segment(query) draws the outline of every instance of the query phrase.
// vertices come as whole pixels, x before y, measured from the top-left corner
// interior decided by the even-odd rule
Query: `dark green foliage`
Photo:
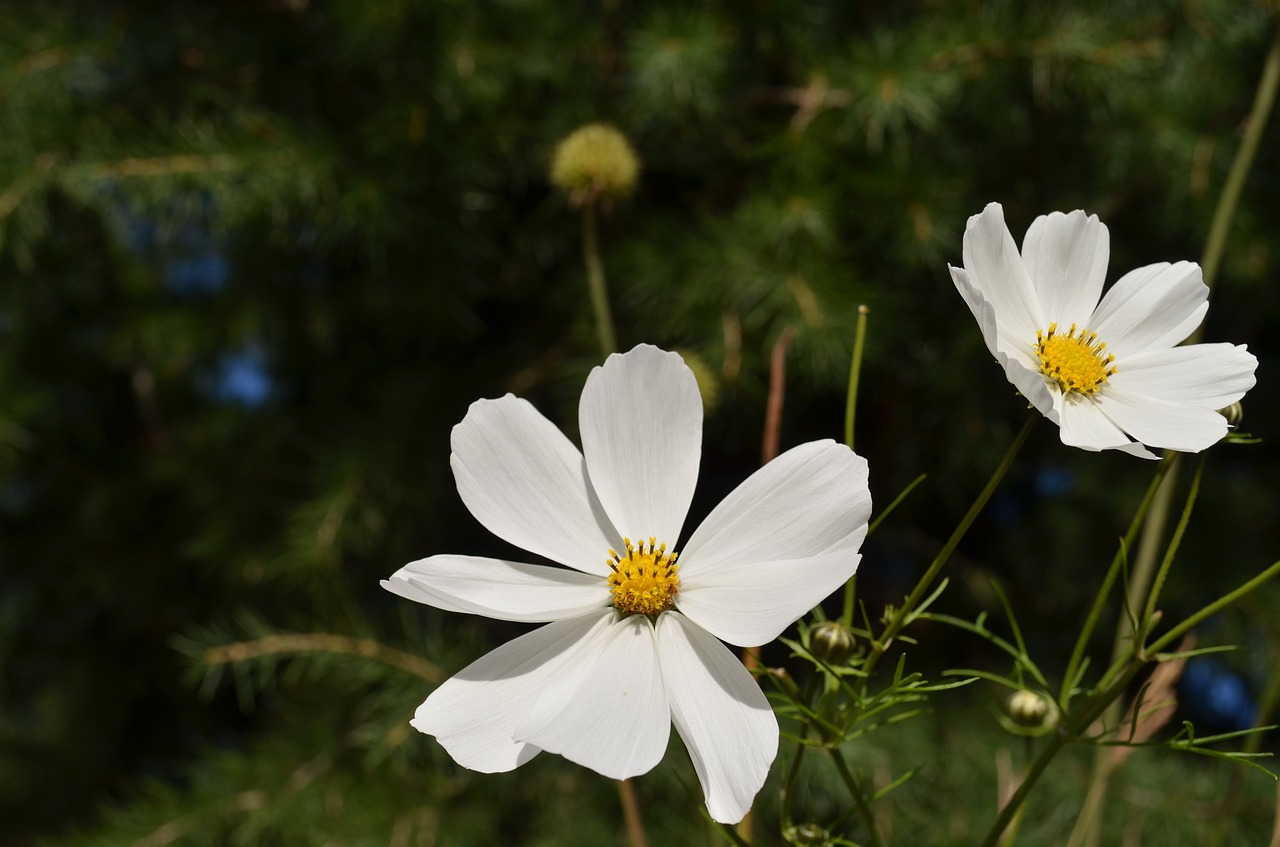
[[[647,341],[696,353],[720,382],[695,510],[706,507],[757,465],[771,345],[793,326],[783,445],[839,434],[856,307],[872,307],[858,434],[880,504],[925,470],[931,478],[874,537],[859,576],[866,603],[896,602],[932,555],[1020,425],[1021,408],[947,277],[967,216],[1001,200],[1017,238],[1036,214],[1084,207],[1112,228],[1111,280],[1139,264],[1198,258],[1276,22],[1263,5],[1240,0],[1064,2],[762,2],[714,5],[391,0],[79,3],[52,1],[0,8],[0,842],[82,844],[570,843],[601,844],[618,837],[615,794],[605,780],[546,755],[516,774],[488,777],[464,772],[406,722],[431,683],[371,657],[314,649],[253,658],[206,682],[208,649],[287,634],[325,633],[419,656],[450,673],[518,630],[411,606],[376,585],[403,563],[437,552],[511,555],[464,512],[448,469],[449,431],[475,398],[518,392],[572,434],[581,382],[597,359],[582,266],[579,218],[545,181],[551,149],[578,124],[607,119],[629,134],[644,165],[638,191],[602,216],[601,240],[621,346]],[[952,571],[955,614],[991,607],[986,570],[1005,579],[1038,661],[1057,668],[1151,469],[1125,456],[1072,453],[1043,424]],[[1233,228],[1205,340],[1247,342],[1262,361],[1243,425],[1265,444],[1214,449],[1198,513],[1165,597],[1184,614],[1249,576],[1275,555],[1275,387],[1280,154],[1274,115]],[[639,787],[655,843],[689,843],[701,815],[688,758],[678,750]],[[938,821],[964,808],[970,835],[988,821],[991,791],[944,765],[906,809]],[[921,629],[916,665],[978,665],[981,646]],[[222,376],[247,357],[274,386],[263,399],[228,397]],[[1065,811],[1024,829],[1026,843],[1049,843],[1072,818]],[[1038,808],[1070,808],[1079,793],[1057,782]],[[957,742],[944,705],[931,725],[941,750]],[[1045,473],[1070,473],[1067,490],[1046,495]],[[912,748],[895,776],[936,755]]]

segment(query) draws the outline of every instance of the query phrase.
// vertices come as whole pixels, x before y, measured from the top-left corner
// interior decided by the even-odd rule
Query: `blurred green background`
[[[581,218],[546,179],[554,145],[582,123],[609,120],[629,136],[644,166],[636,192],[601,217],[600,240],[621,347],[647,341],[685,353],[715,385],[694,520],[759,464],[770,348],[793,327],[781,444],[840,435],[857,305],[872,309],[857,436],[880,505],[925,470],[930,477],[866,545],[859,590],[872,617],[910,588],[999,459],[1025,415],[949,279],[967,217],[1000,200],[1017,240],[1035,215],[1084,207],[1111,227],[1111,281],[1140,264],[1198,258],[1277,24],[1274,1],[1206,0],[807,2],[545,2],[538,0],[251,0],[224,2],[45,2],[0,6],[0,844],[620,844],[618,801],[609,782],[549,755],[502,777],[466,773],[406,722],[432,684],[523,629],[417,607],[377,587],[401,564],[438,552],[513,555],[464,512],[448,469],[449,431],[474,399],[517,392],[574,436],[577,395],[598,354],[583,271]],[[994,608],[991,577],[1008,588],[1038,662],[1060,671],[1090,599],[1154,467],[1123,455],[1073,452],[1043,423],[955,560],[943,608],[963,616]],[[1249,344],[1261,361],[1242,427],[1264,443],[1212,449],[1199,506],[1163,604],[1182,616],[1262,569],[1277,556],[1276,325],[1280,307],[1280,127],[1273,115],[1234,220],[1205,339]],[[972,844],[994,817],[996,758],[1024,749],[996,723],[1002,692],[982,683],[938,697],[929,713],[870,738],[849,757],[879,782],[926,765],[884,805],[897,844]],[[1204,844],[1232,767],[1168,753],[1137,753],[1124,768],[1108,813],[1108,843]],[[1200,631],[1202,641],[1243,647],[1189,666],[1179,710],[1206,732],[1250,725],[1280,642],[1271,590]],[[654,843],[714,843],[686,755],[677,749],[637,786]],[[1088,751],[1067,758],[1033,801],[1020,844],[1058,844],[1077,812]],[[1008,670],[988,645],[952,631],[919,627],[908,665],[932,676],[957,665]],[[856,838],[838,787],[821,768],[804,775],[797,811]],[[1270,832],[1275,784],[1250,771],[1233,833],[1256,844]],[[777,843],[774,782],[760,795],[760,843]],[[1100,661],[1109,649],[1110,621],[1093,647]]]

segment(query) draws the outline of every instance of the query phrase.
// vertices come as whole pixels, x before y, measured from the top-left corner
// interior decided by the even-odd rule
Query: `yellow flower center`
[[[1058,383],[1064,393],[1075,391],[1085,395],[1093,395],[1118,370],[1113,364],[1115,356],[1105,353],[1106,343],[1098,341],[1097,334],[1086,329],[1077,330],[1077,326],[1073,323],[1065,334],[1058,331],[1057,323],[1051,323],[1047,331],[1037,330],[1037,350],[1041,372]]]
[[[629,538],[624,538],[627,553],[623,557],[611,549],[607,563],[611,570],[608,581],[613,598],[614,607],[625,613],[653,616],[672,607],[679,585],[677,552],[668,553],[665,543],[658,545],[655,538],[650,537],[647,547],[643,542],[634,547]]]

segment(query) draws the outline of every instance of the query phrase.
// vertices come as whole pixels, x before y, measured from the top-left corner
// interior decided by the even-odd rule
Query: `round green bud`
[[[1009,716],[1015,724],[1024,727],[1038,727],[1042,726],[1049,711],[1049,704],[1043,696],[1035,692],[1023,689],[1015,692],[1009,696],[1006,705]]]
[[[639,161],[626,137],[610,124],[597,123],[584,126],[576,130],[560,142],[553,155],[550,174],[552,183],[568,194],[573,202],[580,203],[602,198],[610,199],[625,196],[634,189],[640,169]]]
[[[1224,409],[1219,410],[1219,413],[1225,417],[1229,425],[1236,426],[1243,420],[1243,404],[1239,401],[1237,401]]]
[[[816,823],[803,823],[789,828],[785,835],[788,842],[799,847],[825,847],[830,841],[830,832]]]
[[[831,665],[842,665],[852,654],[855,642],[853,634],[838,621],[823,621],[814,627],[810,636],[810,648],[815,656]]]

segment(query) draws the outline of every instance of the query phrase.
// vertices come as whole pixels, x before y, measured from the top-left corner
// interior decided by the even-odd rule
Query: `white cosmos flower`
[[[999,204],[992,203],[968,221],[963,241],[963,269],[950,267],[953,280],[978,322],[989,350],[1004,367],[1009,381],[1046,417],[1059,425],[1062,443],[1090,450],[1116,449],[1144,458],[1157,458],[1143,446],[1198,453],[1226,435],[1228,423],[1217,411],[1240,399],[1255,383],[1256,358],[1243,346],[1224,343],[1177,346],[1199,326],[1207,311],[1208,291],[1197,263],[1157,263],[1126,273],[1102,296],[1109,255],[1108,229],[1096,217],[1080,211],[1037,217],[1026,233],[1020,254],[1008,230]]]
[[[777,751],[779,732],[774,713],[755,680],[723,643],[753,647],[770,641],[855,573],[871,507],[865,460],[832,440],[807,443],[786,452],[756,472],[719,504],[676,554],[675,549],[694,492],[701,452],[702,403],[693,374],[678,356],[643,344],[591,371],[578,407],[583,453],[529,403],[513,396],[477,401],[453,431],[451,463],[460,495],[474,517],[498,537],[567,568],[465,556],[438,555],[406,565],[381,584],[397,594],[441,609],[512,621],[548,623],[482,657],[436,689],[418,709],[411,725],[435,737],[461,766],[484,772],[510,771],[546,749],[616,780],[644,774],[662,760],[673,721],[693,760],[712,818],[729,824],[742,820],[762,785]]]

